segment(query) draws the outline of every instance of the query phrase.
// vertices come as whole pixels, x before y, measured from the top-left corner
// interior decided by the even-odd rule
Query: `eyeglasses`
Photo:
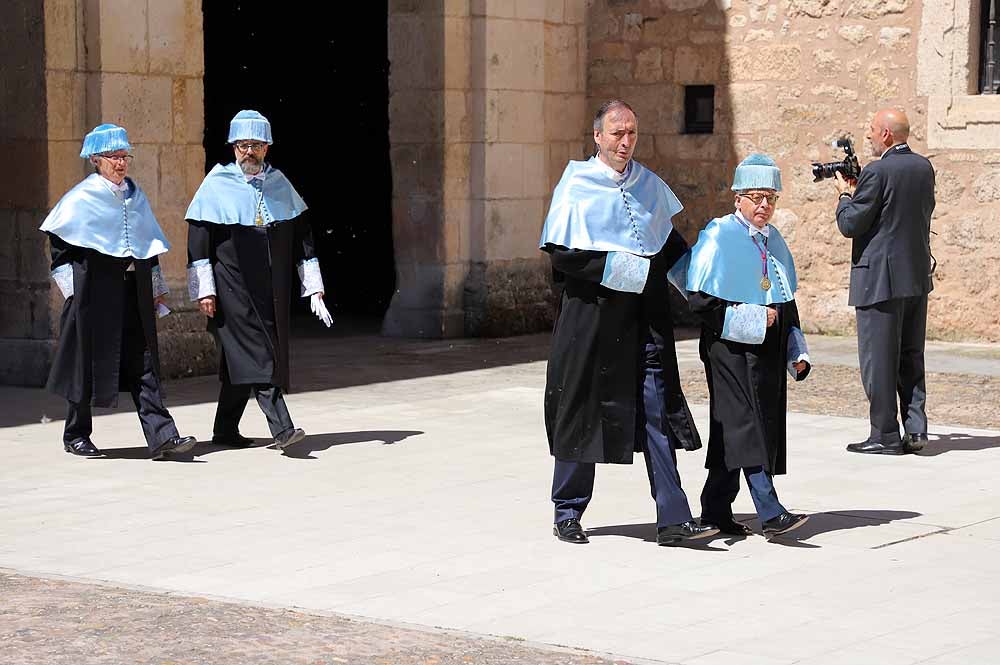
[[[123,163],[127,164],[131,162],[134,158],[134,156],[130,154],[122,155],[114,155],[98,154],[97,157],[108,160],[115,163]]]
[[[236,149],[243,153],[250,151],[257,152],[263,150],[267,144],[260,142],[238,142],[233,144]]]
[[[755,206],[759,206],[765,199],[769,206],[774,206],[779,198],[777,193],[766,194],[761,192],[754,192],[750,193],[740,193],[739,196],[749,198]]]

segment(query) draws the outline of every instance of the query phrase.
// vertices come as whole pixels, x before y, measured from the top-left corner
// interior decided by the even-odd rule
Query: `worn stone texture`
[[[910,145],[930,158],[938,170],[937,201],[931,243],[938,266],[928,328],[933,337],[1000,340],[996,318],[978,304],[998,295],[992,258],[1000,251],[995,215],[988,209],[1000,200],[995,154],[1000,147],[1000,117],[993,97],[973,95],[977,30],[969,4],[938,0],[748,0],[730,3],[621,2],[598,0],[590,4],[588,107],[616,94],[641,108],[637,158],[661,174],[686,206],[674,223],[690,242],[709,219],[729,211],[733,201],[727,191],[735,164],[750,152],[764,151],[779,161],[785,187],[774,222],[786,235],[796,260],[800,287],[797,298],[805,327],[815,331],[849,331],[854,324],[854,311],[846,305],[851,241],[840,236],[835,224],[836,191],[830,182],[813,183],[808,162],[843,160],[843,153],[829,148],[832,139],[852,136],[863,164],[873,160],[864,139],[872,113],[882,106],[900,106],[908,112],[912,125]],[[715,132],[711,137],[683,135],[683,85],[715,84]],[[642,26],[637,37],[633,15],[641,14]],[[654,132],[651,144],[642,133]]]

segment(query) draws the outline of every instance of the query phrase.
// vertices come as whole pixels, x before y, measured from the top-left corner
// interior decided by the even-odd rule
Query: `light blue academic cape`
[[[226,165],[216,165],[203,180],[185,214],[185,219],[221,224],[255,225],[259,193],[248,181],[236,162]],[[302,214],[308,207],[285,176],[278,170],[267,165],[263,182],[262,218],[265,224],[276,223],[293,219]]]
[[[770,226],[767,247],[768,275],[772,287],[764,292],[760,284],[763,273],[761,256],[746,227],[734,214],[712,220],[701,233],[688,258],[685,289],[692,292],[700,291],[730,302],[766,305],[791,301],[797,288],[797,279],[793,259],[783,237],[775,227]]]
[[[152,211],[147,198],[142,189],[130,178],[126,178],[131,194],[123,200],[117,197],[99,174],[93,173],[64,195],[45,219],[39,230],[54,234],[70,245],[94,250],[109,256],[124,258],[148,259],[168,251],[170,246]]]
[[[594,157],[586,161],[570,161],[554,191],[549,211],[541,234],[540,248],[549,243],[573,249],[628,253],[648,257],[659,253],[672,230],[671,218],[684,208],[665,182],[651,171],[633,160],[623,181],[619,184],[609,174],[610,169]]]

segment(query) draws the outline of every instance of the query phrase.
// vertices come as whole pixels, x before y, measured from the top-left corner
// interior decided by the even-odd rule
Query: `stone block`
[[[443,188],[443,195],[446,202],[452,199],[467,199],[470,195],[470,185],[469,178],[471,170],[471,143],[447,143],[444,147],[444,158],[442,166],[441,180],[439,186]],[[440,153],[440,148],[436,146],[427,146],[427,151],[433,150]],[[426,160],[422,168],[430,168]]]
[[[495,19],[487,19],[485,27],[485,87],[489,89],[503,89],[545,91],[544,55],[545,27],[542,22]]]
[[[547,168],[547,152],[545,144],[528,144],[523,146],[523,189],[525,197],[534,198],[543,198],[550,193],[546,176]]]
[[[451,141],[466,142],[476,140],[484,140],[483,118],[485,111],[480,103],[478,109],[473,108],[469,102],[483,98],[483,91],[470,92],[463,90],[444,90],[444,104],[445,124],[444,135]],[[478,117],[474,116],[473,111],[477,113]]]
[[[147,3],[130,0],[87,0],[87,7],[96,11],[96,17],[99,22],[95,35],[99,41],[95,53],[99,58],[99,63],[92,69],[107,72],[135,74],[145,74],[149,72],[149,44],[147,30],[149,20]]]
[[[186,186],[189,201],[194,195],[206,174],[205,153],[204,146],[200,145],[189,145],[185,146],[185,164]]]
[[[186,206],[190,203],[191,195],[188,190],[187,175],[185,171],[187,164],[187,146],[181,145],[166,145],[159,148],[159,191],[158,206]]]
[[[44,387],[54,352],[54,342],[47,340],[17,339],[0,339],[0,384],[33,387]]]
[[[751,47],[736,47],[732,50],[729,61],[732,81],[749,81],[768,80],[793,81],[799,78],[801,71],[801,48],[795,44]]]
[[[500,198],[521,198],[524,194],[523,155],[523,145],[519,143],[487,143],[485,147],[484,195],[489,199]]]
[[[678,132],[680,127],[676,120],[683,115],[682,89],[678,86],[670,83],[659,83],[655,84],[627,86],[621,86],[621,96],[633,109],[637,117],[638,131],[639,135],[668,134]]]
[[[544,0],[514,0],[516,3],[516,15],[519,19],[540,21],[545,20],[548,8],[548,3]]]
[[[203,39],[200,34],[202,28],[199,7],[191,0],[156,0],[149,3],[149,69],[151,73],[166,74],[177,76],[195,76],[201,73],[189,56],[190,51],[203,49]]]
[[[461,58],[463,45],[469,41],[461,39],[461,34],[449,34],[454,43],[446,43],[444,21],[453,31],[461,31],[469,22],[459,18],[442,19],[442,17],[411,14],[389,16],[389,35],[390,83],[393,89],[409,88],[420,89],[440,89],[444,82],[446,46],[457,49],[453,57]],[[462,78],[459,74],[457,85],[461,85]]]
[[[452,198],[444,200],[444,250],[448,261],[468,261],[471,257],[472,242],[474,234],[482,232],[482,228],[474,229],[472,225],[472,210],[474,206],[481,206],[482,202],[464,198]],[[481,247],[482,243],[481,237],[476,244]]]
[[[663,66],[662,61],[663,49],[656,47],[650,47],[637,52],[635,62],[635,78],[637,82],[649,83],[654,82],[659,82],[663,80]]]
[[[562,23],[564,18],[564,10],[565,0],[545,0],[545,21],[552,23]]]
[[[389,132],[391,144],[435,142],[443,140],[444,118],[443,97],[439,92],[431,90],[390,90],[389,105]]]
[[[566,141],[579,140],[582,135],[589,134],[590,124],[583,94],[545,94],[544,99],[544,141]]]
[[[47,208],[54,206],[62,196],[91,172],[92,168],[87,161],[79,157],[81,146],[80,141],[51,141],[47,144],[48,174],[47,190],[48,194]],[[32,172],[35,174],[44,173],[46,169],[42,168]]]
[[[927,144],[930,149],[958,149],[995,150],[1000,149],[1000,122],[996,110],[997,100],[996,96],[976,95],[951,97],[943,96],[933,96],[928,99],[927,122],[928,129]],[[979,162],[979,157],[972,158]]]
[[[643,17],[642,13],[626,13],[622,19],[622,39],[628,42],[636,42],[640,41],[642,37]]]
[[[911,5],[911,0],[854,0],[845,10],[845,16],[856,16],[873,20],[881,18],[889,15],[897,15],[904,14]]]
[[[972,185],[972,192],[975,199],[981,203],[991,203],[1000,202],[1000,170],[992,170],[979,175],[974,181]]]
[[[77,0],[48,0],[44,3],[44,19],[46,70],[73,70],[77,68]]]
[[[909,46],[911,34],[911,29],[904,27],[884,27],[879,32],[878,40],[880,45],[891,50],[902,50]]]
[[[966,188],[966,181],[951,171],[935,166],[935,196],[937,200],[943,202],[947,201],[954,205],[958,204],[964,193]],[[994,173],[994,178],[1000,174]]]
[[[173,124],[172,135],[174,144],[193,144],[202,145],[204,141],[204,86],[201,78],[176,78],[172,80]]]
[[[576,155],[571,154],[570,144],[563,142],[553,142],[547,143],[548,157],[547,175],[548,195],[553,190],[561,177],[563,172],[571,159],[575,159]]]
[[[15,209],[0,209],[0,281],[14,282],[18,277],[18,265],[20,252],[19,243],[19,231],[17,223],[17,215]]]
[[[140,144],[132,141],[133,147],[132,151],[134,158],[127,173],[144,191],[155,214],[159,205],[160,193],[160,146],[156,144]]]
[[[173,79],[162,76],[145,76],[126,74],[101,74],[100,79],[100,112],[101,122],[110,122],[126,127],[131,143],[168,143],[172,141]]]
[[[82,137],[90,129],[85,127],[86,119],[86,74],[70,71],[48,70],[45,75],[46,85],[46,104],[49,140],[73,140],[82,141]]]
[[[419,146],[417,158],[417,167],[419,191],[429,196],[441,198],[444,187],[445,150],[453,148],[453,144],[435,144],[427,143]],[[466,157],[464,161],[466,168],[468,164],[467,151],[468,144],[457,144],[466,148]],[[459,156],[455,154],[451,154],[452,159]]]
[[[47,236],[38,230],[47,214],[47,210],[20,210],[16,212],[15,223],[15,236],[17,240],[17,277],[24,286],[36,286],[40,288],[47,286],[50,278],[51,256]]]
[[[392,190],[395,197],[407,197],[413,194],[427,193],[420,190],[419,165],[419,151],[422,144],[403,144],[390,146],[390,157],[392,176]]]
[[[793,18],[803,16],[813,18],[820,18],[836,14],[840,8],[840,4],[839,0],[784,0],[785,12],[788,17]]]
[[[596,59],[591,61],[587,70],[588,80],[590,87],[598,87],[603,85],[621,83],[630,83],[633,79],[633,64],[631,60],[614,60]]]
[[[538,252],[537,241],[545,213],[542,198],[532,199],[488,200],[485,207],[485,258],[489,261],[496,260],[524,258],[536,258]]]
[[[546,92],[576,92],[579,88],[578,83],[580,79],[578,45],[577,41],[578,31],[576,26],[546,24],[544,32],[545,45],[545,68],[544,75]]]
[[[503,142],[540,143],[545,140],[544,111],[545,92],[500,90],[487,92],[487,127],[496,126],[495,140]],[[492,138],[488,131],[487,140]]]
[[[641,40],[645,44],[667,47],[685,42],[690,28],[686,21],[677,20],[677,16],[666,16],[643,22]]]
[[[719,82],[723,57],[722,51],[703,48],[685,47],[677,48],[674,54],[674,82],[680,84],[714,84]]]
[[[839,36],[855,46],[860,46],[863,42],[872,37],[872,33],[863,25],[845,25],[840,27],[836,30]]]
[[[499,18],[517,18],[519,0],[478,0],[485,3],[485,16]]]
[[[405,198],[393,196],[393,237],[396,260],[406,262],[436,262],[444,260],[442,230],[443,223],[443,206],[439,198],[414,194]]]
[[[865,83],[867,91],[872,99],[876,101],[888,100],[896,97],[899,92],[899,83],[898,79],[890,78],[888,71],[884,64],[879,63],[868,66],[865,76]]]
[[[588,4],[587,0],[565,0],[565,4],[563,12],[563,21],[568,24],[582,25],[586,23],[587,19]]]
[[[433,30],[428,35],[424,35],[423,49],[428,52],[427,58],[434,59],[443,59],[444,65],[444,85],[446,89],[454,89],[465,90],[471,87],[471,71],[472,25],[468,18],[446,17],[444,21],[444,40],[443,47],[438,45],[433,42],[435,34]],[[424,68],[429,67],[425,62]]]
[[[728,100],[720,100],[720,102],[728,101],[728,108],[721,108],[719,112],[732,118],[732,126],[734,134],[744,134],[767,131],[772,127],[773,110],[760,101],[769,98],[769,87],[763,84],[747,83],[735,83],[729,86]]]

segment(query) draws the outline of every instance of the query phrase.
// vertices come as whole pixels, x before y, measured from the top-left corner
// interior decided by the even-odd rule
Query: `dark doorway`
[[[395,287],[391,221],[391,181],[388,134],[387,2],[354,3],[347,9],[339,3],[276,3],[257,0],[211,0],[203,3],[205,51],[205,131],[206,167],[233,161],[232,149],[226,144],[230,119],[241,109],[255,109],[271,120],[274,142],[267,160],[284,173],[306,201],[326,285],[328,306],[340,322],[381,320]],[[296,297],[293,315],[309,316],[308,301]]]

